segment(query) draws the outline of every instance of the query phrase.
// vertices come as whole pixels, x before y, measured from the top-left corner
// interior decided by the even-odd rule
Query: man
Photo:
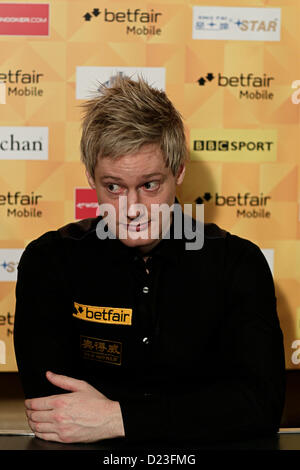
[[[164,93],[152,88],[142,80],[134,81],[122,77],[111,88],[103,87],[99,96],[86,103],[81,143],[81,153],[90,186],[96,190],[102,214],[99,218],[84,220],[47,233],[28,245],[21,259],[16,292],[15,347],[17,361],[26,397],[26,413],[31,427],[37,437],[62,442],[89,442],[116,437],[134,440],[193,441],[214,440],[216,431],[223,439],[274,434],[279,427],[284,397],[284,359],[282,335],[276,311],[276,301],[272,277],[266,261],[259,248],[251,242],[230,234],[213,224],[205,225],[204,240],[197,249],[188,249],[184,214],[177,218],[176,188],[183,180],[187,153],[183,124],[180,116]],[[169,221],[152,208],[173,208]],[[196,222],[195,238],[201,226]]]

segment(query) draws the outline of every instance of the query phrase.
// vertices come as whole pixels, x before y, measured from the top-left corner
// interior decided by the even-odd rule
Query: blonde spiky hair
[[[89,174],[93,177],[95,168],[98,158],[108,157],[115,158],[131,153],[135,153],[143,146],[147,144],[156,144],[160,147],[167,167],[170,167],[175,176],[181,164],[185,161],[187,154],[187,148],[183,122],[179,113],[168,98],[165,92],[156,89],[148,85],[144,79],[140,78],[136,81],[126,77],[117,76],[112,86],[101,85],[99,89],[99,95],[83,104],[84,116],[82,123],[82,135],[80,144],[81,158]]]

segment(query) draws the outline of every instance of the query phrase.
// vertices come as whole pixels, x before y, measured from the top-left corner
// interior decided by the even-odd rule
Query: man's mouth
[[[148,222],[140,223],[134,223],[132,222],[129,224],[124,225],[130,233],[131,232],[139,232],[147,229],[150,223],[150,221],[146,221]]]

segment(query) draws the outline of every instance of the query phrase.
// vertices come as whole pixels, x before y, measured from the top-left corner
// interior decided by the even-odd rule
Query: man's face
[[[185,167],[182,165],[175,177],[170,168],[166,168],[162,153],[158,146],[153,143],[142,147],[137,153],[125,155],[116,159],[106,158],[99,158],[95,169],[94,178],[87,174],[88,180],[91,187],[97,191],[98,204],[110,204],[114,207],[116,218],[115,234],[126,246],[137,247],[144,253],[150,251],[158,242],[165,230],[161,216],[157,217],[151,207],[155,205],[166,204],[171,207],[175,201],[176,185],[182,183]],[[152,233],[156,234],[154,239]]]

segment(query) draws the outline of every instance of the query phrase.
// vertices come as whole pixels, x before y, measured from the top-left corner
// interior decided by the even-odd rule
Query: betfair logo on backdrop
[[[271,218],[271,213],[268,209],[268,204],[270,203],[271,197],[263,193],[257,194],[251,194],[250,192],[227,195],[221,194],[217,192],[213,194],[209,192],[205,192],[202,196],[197,197],[195,201],[196,204],[212,204],[216,207],[231,207],[236,209],[236,218],[256,219],[260,218],[267,219]]]
[[[24,194],[19,191],[13,193],[9,191],[5,194],[0,194],[0,210],[2,205],[4,207],[7,209],[6,217],[29,218],[42,217],[42,211],[38,209],[39,200],[44,196],[38,195],[33,192],[29,194]],[[0,213],[1,217],[3,215]]]
[[[102,307],[86,305],[80,304],[74,301],[75,312],[73,312],[73,316],[76,318],[87,321],[105,324],[128,325],[132,325],[132,309],[126,308]]]
[[[191,129],[190,137],[191,159],[198,161],[242,162],[263,162],[276,161],[277,155],[277,134],[276,130],[264,129],[266,130],[256,129]]]
[[[154,10],[153,8],[147,11],[144,11],[139,8],[132,9],[128,8],[122,11],[116,11],[109,8],[102,10],[98,8],[94,8],[91,12],[87,12],[82,16],[87,23],[96,18],[106,23],[119,23],[125,25],[125,31],[127,35],[148,36],[161,36],[162,30],[159,26],[159,21],[162,17],[162,13]]]
[[[275,78],[264,73],[263,75],[256,75],[252,72],[248,73],[242,73],[239,75],[228,76],[224,74],[219,73],[215,75],[211,72],[201,75],[197,81],[199,86],[205,86],[210,83],[215,83],[216,86],[223,88],[237,88],[237,96],[239,99],[258,100],[272,100],[274,97],[274,93],[269,91],[270,88],[273,84]]]
[[[44,90],[40,88],[40,83],[45,74],[34,71],[36,70],[29,71],[31,72],[20,69],[13,70],[9,69],[8,71],[4,72],[0,71],[0,82],[7,84],[7,93],[8,97],[12,96],[16,96],[20,97],[22,96],[29,97],[27,96],[35,97],[33,96],[42,97]]]

